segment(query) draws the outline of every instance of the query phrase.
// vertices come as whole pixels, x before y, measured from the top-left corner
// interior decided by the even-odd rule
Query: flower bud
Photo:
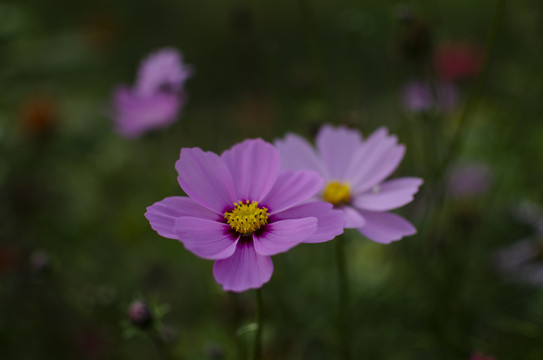
[[[135,300],[129,307],[128,312],[128,316],[131,323],[135,326],[144,329],[149,328],[153,322],[153,318],[149,308],[143,301],[139,300]]]

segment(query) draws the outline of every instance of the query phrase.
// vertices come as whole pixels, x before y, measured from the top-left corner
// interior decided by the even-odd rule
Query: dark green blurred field
[[[312,139],[321,123],[346,124],[360,129],[365,136],[384,125],[407,146],[407,154],[396,175],[423,177],[426,181],[414,202],[399,211],[419,228],[418,234],[387,246],[371,242],[355,231],[346,231],[353,310],[354,359],[393,360],[468,359],[478,351],[501,360],[543,360],[543,256],[535,250],[531,263],[542,268],[540,285],[498,270],[495,254],[521,240],[543,238],[522,210],[529,204],[536,223],[543,224],[543,135],[543,4],[540,0],[506,1],[497,24],[493,51],[487,37],[499,0],[402,2],[322,1],[115,1],[19,0],[0,3],[0,359],[161,359],[151,336],[130,326],[126,312],[131,301],[141,298],[162,315],[155,326],[174,359],[245,359],[253,336],[254,302],[252,290],[242,294],[224,293],[212,277],[212,262],[197,258],[176,241],[157,236],[143,215],[146,207],[168,196],[181,195],[174,166],[181,147],[200,147],[217,153],[250,136],[270,141],[292,131]],[[339,359],[337,276],[333,241],[318,245],[303,245],[273,258],[276,269],[271,281],[263,287],[264,313],[264,359]],[[140,60],[149,52],[167,46],[177,47],[196,71],[185,87],[189,99],[176,124],[132,141],[116,134],[107,113],[112,89],[119,83],[132,84]],[[490,61],[485,82],[479,75],[456,82],[459,101],[453,112],[411,112],[401,104],[402,88],[412,79],[437,80],[432,56],[442,43],[478,43]],[[452,196],[448,187],[450,172],[459,165],[481,163],[491,171],[488,189],[476,195]]]

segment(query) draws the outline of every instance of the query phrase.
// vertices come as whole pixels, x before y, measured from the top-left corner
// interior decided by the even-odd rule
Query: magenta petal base
[[[245,241],[240,241],[233,256],[226,259],[216,261],[213,270],[214,277],[219,284],[221,284],[224,290],[238,292],[259,288],[265,283],[269,281],[273,272],[273,264],[271,258],[267,256],[258,255],[252,243]]]

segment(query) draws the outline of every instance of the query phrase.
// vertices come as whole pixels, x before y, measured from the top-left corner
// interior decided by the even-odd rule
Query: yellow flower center
[[[344,203],[348,203],[350,200],[350,186],[346,183],[341,183],[337,181],[332,182],[328,183],[323,194],[323,198],[328,202],[332,203],[334,205],[338,205]]]
[[[224,213],[224,217],[232,229],[242,234],[250,234],[258,230],[268,222],[268,209],[264,207],[260,208],[255,200],[250,203],[248,199],[245,203],[241,201],[234,203],[235,207],[232,211],[228,211]]]

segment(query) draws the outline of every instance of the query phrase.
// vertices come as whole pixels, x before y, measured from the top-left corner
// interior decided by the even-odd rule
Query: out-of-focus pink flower
[[[519,281],[539,286],[543,285],[543,212],[535,204],[523,203],[513,214],[521,221],[533,226],[533,233],[532,235],[517,242],[498,251],[494,258],[497,268],[510,278]]]
[[[182,106],[184,101],[183,97],[175,93],[163,92],[159,92],[145,96],[139,95],[129,88],[125,87],[119,87],[114,92],[113,97],[113,101],[115,109],[115,116],[116,128],[118,132],[126,137],[133,138],[141,136],[147,131],[168,126],[175,121],[178,113]]]
[[[150,130],[166,127],[176,120],[177,116],[185,101],[186,96],[183,88],[185,82],[193,73],[192,67],[182,63],[182,56],[176,49],[166,48],[151,54],[142,61],[135,87],[118,86],[113,93],[112,106],[112,115],[116,124],[117,131],[124,136],[132,138],[138,137]]]
[[[543,263],[541,260],[543,253],[543,238],[527,238],[517,242],[510,246],[503,249],[498,252],[496,258],[498,268],[511,278],[519,281],[539,286],[543,285]]]
[[[482,48],[476,45],[469,43],[453,43],[447,42],[438,46],[435,56],[435,64],[439,77],[446,81],[455,81],[474,77],[478,75],[482,68],[485,56]]]
[[[495,357],[491,356],[486,356],[482,353],[480,352],[476,352],[471,356],[470,360],[497,360]]]
[[[481,163],[467,163],[454,166],[449,173],[447,181],[447,189],[449,194],[454,197],[468,197],[480,195],[487,191],[490,187],[492,183],[492,171],[488,165]]]
[[[343,127],[333,127],[325,124],[317,134],[315,150],[305,139],[290,133],[284,139],[274,142],[282,157],[282,166],[287,169],[298,170],[304,169],[318,171],[325,180],[325,186],[317,193],[318,198],[326,200],[342,211],[347,228],[356,228],[369,239],[381,243],[388,243],[416,233],[415,227],[405,219],[389,211],[410,203],[422,182],[421,178],[407,177],[384,181],[399,165],[405,153],[405,147],[397,143],[397,136],[389,135],[386,128],[380,128],[364,141],[360,132]]]
[[[173,92],[177,92],[181,91],[186,80],[193,74],[193,70],[192,66],[184,64],[183,63],[181,54],[175,49],[171,48],[165,48],[149,55],[141,63],[136,84],[136,90],[139,95],[145,96],[155,94],[162,90],[168,90]]]
[[[426,111],[435,108],[441,112],[449,112],[455,109],[458,102],[456,89],[453,84],[446,82],[437,84],[435,90],[427,83],[422,81],[412,81],[407,83],[402,92],[402,101],[404,106],[408,109],[415,112]]]
[[[148,207],[145,215],[154,230],[161,236],[181,241],[187,249],[201,258],[215,260],[213,271],[216,281],[222,285],[223,289],[238,292],[259,288],[270,279],[273,272],[273,264],[270,256],[284,252],[301,243],[327,242],[343,232],[342,214],[326,202],[307,202],[311,197],[321,189],[324,180],[315,171],[280,171],[281,158],[278,151],[270,144],[260,139],[244,141],[219,155],[196,148],[183,148],[176,166],[179,175],[178,182],[188,197],[169,197]]]

